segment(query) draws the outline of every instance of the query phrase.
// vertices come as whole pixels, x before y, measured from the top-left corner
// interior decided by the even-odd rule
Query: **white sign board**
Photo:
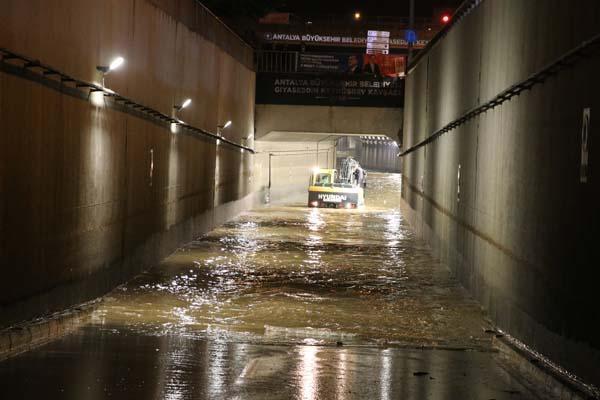
[[[371,49],[367,48],[366,54],[380,54],[389,55],[389,50],[387,50]]]
[[[389,50],[389,44],[383,43],[368,43],[367,46],[367,48],[374,49],[385,50]]]
[[[388,31],[376,31],[368,30],[367,41],[366,54],[389,54],[390,32]]]
[[[388,40],[390,36],[390,32],[388,31],[379,31],[369,30],[368,33],[368,37],[375,37],[388,38]]]

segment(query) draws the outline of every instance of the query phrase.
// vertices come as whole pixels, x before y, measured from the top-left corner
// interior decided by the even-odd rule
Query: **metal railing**
[[[562,55],[544,67],[523,80],[510,86],[482,104],[466,112],[461,116],[450,122],[421,141],[408,148],[398,155],[401,157],[405,156],[426,145],[437,139],[442,135],[453,130],[490,109],[502,104],[526,90],[530,90],[534,86],[542,83],[552,76],[557,74],[564,69],[573,67],[576,63],[583,59],[587,59],[592,53],[596,53],[600,51],[600,33],[585,41],[576,47]]]
[[[0,47],[0,70],[7,72],[12,72],[18,75],[45,81],[52,84],[59,89],[69,89],[81,92],[89,89],[89,94],[100,92],[117,106],[124,110],[130,111],[134,115],[140,115],[167,124],[175,124],[182,129],[193,135],[204,136],[243,150],[255,153],[254,149],[248,147],[232,141],[214,133],[205,130],[185,123],[178,119],[160,112],[121,95],[103,86],[77,79],[55,68],[30,58]]]
[[[298,72],[299,53],[294,51],[257,51],[255,54],[255,67],[257,72]]]

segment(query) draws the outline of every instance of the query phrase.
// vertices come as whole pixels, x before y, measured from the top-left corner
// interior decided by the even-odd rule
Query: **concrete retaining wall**
[[[269,191],[271,203],[284,203],[293,202],[308,203],[308,186],[313,167],[330,168],[335,168],[335,143],[330,140],[320,141],[317,148],[317,142],[297,142],[255,141],[258,153],[256,157],[256,183],[266,191],[269,184],[269,169],[271,177],[271,187]],[[272,159],[269,168],[269,157]]]
[[[0,70],[0,263],[3,272],[0,281],[0,327],[47,313],[99,296],[174,250],[177,246],[254,204],[260,197],[254,193],[252,155],[230,146],[218,145],[212,140],[170,132],[169,127],[109,106],[106,102],[79,97],[42,83]],[[95,67],[119,55],[127,59],[124,66],[106,77],[107,87],[167,115],[186,98],[192,98],[192,105],[178,116],[187,123],[214,132],[218,124],[232,119],[233,125],[222,133],[236,143],[254,133],[254,73],[247,65],[253,51],[224,27],[208,31],[200,22],[205,18],[220,26],[196,1],[111,0],[99,2],[68,0],[59,2],[4,0],[0,17],[0,46],[21,53],[84,81],[101,81]]]
[[[598,279],[598,186],[594,166],[597,153],[591,144],[589,181],[580,183],[581,137],[583,108],[591,107],[590,144],[597,139],[598,125],[594,116],[600,113],[599,80],[600,58],[597,51],[519,95],[448,132],[433,142],[404,157],[403,206],[406,216],[422,236],[429,240],[440,257],[487,310],[497,325],[536,350],[590,382],[600,385],[600,334],[595,325],[600,316],[596,291]],[[599,32],[600,9],[596,0],[569,2],[557,0],[485,0],[449,30],[447,35],[423,56],[407,78],[404,132],[404,148],[409,148],[469,110],[530,75]]]

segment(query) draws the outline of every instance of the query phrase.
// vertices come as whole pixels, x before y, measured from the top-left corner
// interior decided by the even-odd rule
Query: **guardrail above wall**
[[[287,73],[299,71],[299,52],[295,51],[257,51],[255,54],[255,67],[257,72],[283,72]]]

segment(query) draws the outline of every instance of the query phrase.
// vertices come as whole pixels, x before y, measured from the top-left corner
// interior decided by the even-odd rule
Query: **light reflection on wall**
[[[240,167],[238,174],[237,185],[237,194],[238,198],[242,198],[245,194],[246,184],[244,177],[246,172],[246,163],[245,161],[247,157],[245,155],[244,149],[240,149],[239,165]]]
[[[179,207],[178,196],[179,165],[178,136],[171,135],[170,140],[168,162],[167,201],[165,213],[165,221],[164,221],[166,229],[168,229],[177,223]]]
[[[220,151],[221,147],[220,144],[220,140],[217,139],[215,146],[215,164],[214,175],[213,198],[213,208],[216,208],[220,201],[220,192],[219,188],[220,182]]]
[[[98,91],[94,91],[96,92],[91,92],[89,96],[90,102],[96,107],[104,107],[105,103],[104,92]]]
[[[87,136],[87,148],[82,159],[81,180],[84,184],[80,186],[80,202],[81,208],[80,221],[87,225],[86,230],[90,227],[96,229],[103,219],[107,218],[108,210],[104,205],[113,200],[118,189],[112,183],[112,175],[114,171],[113,159],[117,156],[111,152],[112,144],[110,126],[106,126],[108,118],[106,109],[96,108],[90,110],[89,134]],[[98,254],[110,254],[115,251],[111,244],[109,232],[103,229],[102,234],[94,236],[93,246]],[[80,243],[83,248],[92,245],[89,243]],[[95,207],[87,207],[92,204]],[[85,133],[81,136],[86,137]]]
[[[90,169],[91,179],[95,201],[100,201],[101,196],[108,182],[108,173],[110,169],[109,155],[108,148],[110,144],[107,138],[108,133],[103,128],[101,112],[97,109],[92,112],[92,118],[88,154],[88,158]]]

